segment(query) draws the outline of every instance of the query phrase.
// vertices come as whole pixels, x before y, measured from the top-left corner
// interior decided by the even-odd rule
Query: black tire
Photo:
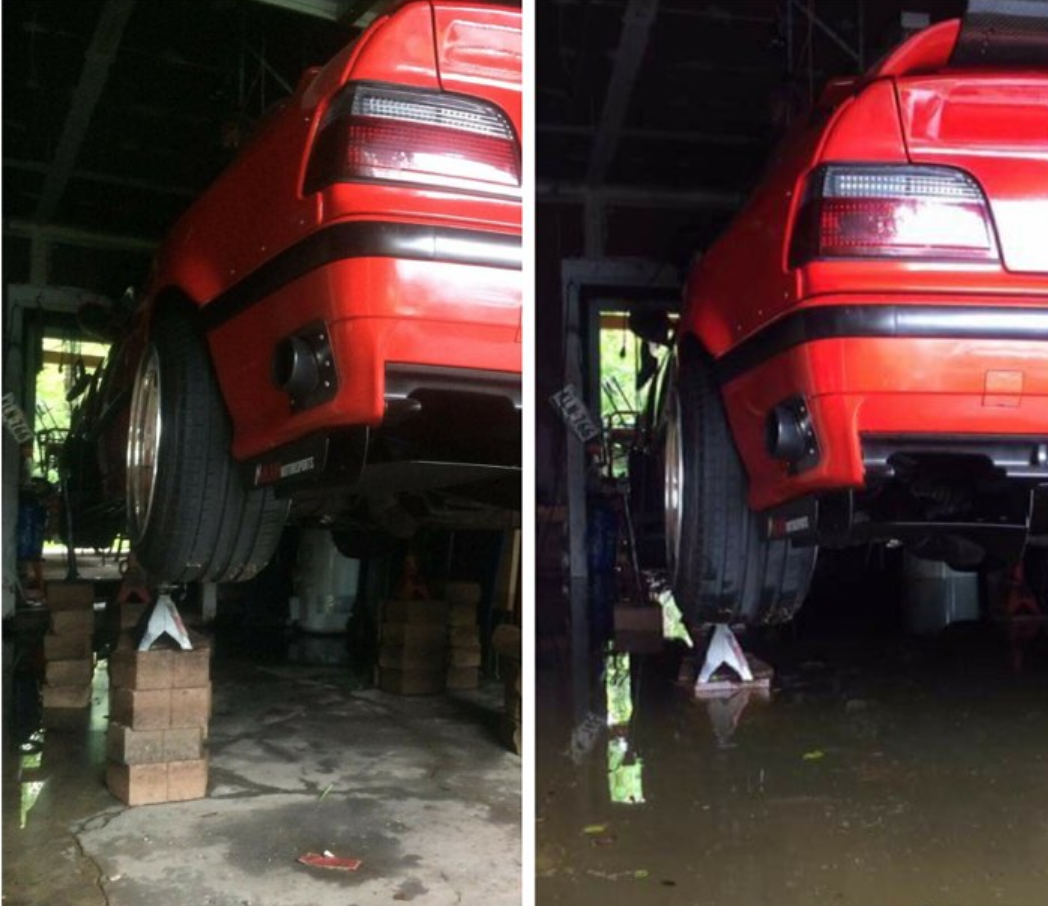
[[[697,355],[681,356],[676,383],[667,398],[666,417],[667,554],[675,599],[691,623],[716,622],[765,625],[789,622],[806,598],[818,550],[792,546],[788,540],[769,540],[764,533],[764,519],[747,506],[747,477],[737,451],[718,390],[711,381],[707,367]],[[679,468],[671,462],[674,424],[678,433]],[[669,498],[676,487],[676,523]]]
[[[204,340],[194,325],[191,312],[171,308],[158,314],[135,381],[128,445],[128,528],[132,547],[142,565],[159,583],[170,584],[201,580],[224,582],[250,580],[267,564],[277,546],[287,515],[288,503],[277,500],[271,490],[246,489],[239,470],[230,453],[231,427]],[[141,414],[151,391],[158,396],[160,445],[151,447],[155,461],[150,494],[134,488],[143,446],[150,446],[140,427],[150,420]]]

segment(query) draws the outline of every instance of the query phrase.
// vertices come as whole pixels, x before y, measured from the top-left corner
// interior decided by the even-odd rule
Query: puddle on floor
[[[679,657],[634,655],[606,662],[594,670],[592,714],[574,721],[565,666],[538,672],[537,902],[543,904],[651,903],[696,906],[813,906],[976,906],[1044,903],[1048,886],[1048,671],[1043,646],[1031,652],[1024,675],[1013,675],[1006,646],[990,627],[972,629],[925,644],[891,638],[878,642],[843,639],[771,645],[759,653],[779,668],[773,695],[703,702],[677,681]]]

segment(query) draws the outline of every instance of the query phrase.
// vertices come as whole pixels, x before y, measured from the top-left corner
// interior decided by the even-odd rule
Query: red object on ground
[[[305,853],[296,860],[301,863],[312,867],[345,871],[356,871],[362,863],[360,859],[337,857],[333,855],[313,853]]]

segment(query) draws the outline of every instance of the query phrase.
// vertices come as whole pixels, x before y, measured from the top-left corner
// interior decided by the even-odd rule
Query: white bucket
[[[323,529],[308,529],[303,531],[299,545],[294,584],[298,607],[291,612],[294,619],[296,609],[299,628],[314,633],[344,633],[357,597],[360,575],[360,561],[340,555],[328,531]]]

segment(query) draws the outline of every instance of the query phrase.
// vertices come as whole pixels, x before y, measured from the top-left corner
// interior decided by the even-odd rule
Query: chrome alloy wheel
[[[664,472],[664,510],[667,565],[671,581],[675,579],[679,562],[682,527],[682,494],[684,483],[684,462],[680,402],[676,386],[671,386],[668,396],[665,417]]]
[[[157,470],[162,431],[160,362],[156,347],[151,344],[147,349],[136,378],[132,397],[127,452],[127,505],[132,534],[136,538],[141,538],[148,525],[156,486]]]

